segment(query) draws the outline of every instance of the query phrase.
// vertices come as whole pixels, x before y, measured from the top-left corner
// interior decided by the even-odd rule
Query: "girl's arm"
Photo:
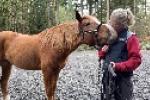
[[[138,37],[137,39],[136,35],[133,35],[128,39],[127,44],[128,56],[128,60],[123,62],[115,63],[115,70],[122,71],[132,71],[136,69],[141,63],[141,59],[140,48]]]

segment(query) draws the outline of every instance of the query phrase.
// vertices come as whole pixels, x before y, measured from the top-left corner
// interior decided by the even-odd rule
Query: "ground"
[[[57,100],[100,100],[100,87],[99,89],[101,82],[100,83],[99,78],[98,74],[101,71],[98,72],[98,59],[95,51],[81,51],[79,52],[75,52],[70,55],[69,58],[68,62],[66,66],[61,72],[59,77],[59,81],[58,81],[56,94]],[[29,71],[20,69],[16,69],[15,66],[12,72],[9,84],[10,93],[11,97],[11,100],[44,100],[45,98],[44,87],[41,74],[41,71]],[[140,67],[134,72],[133,83],[134,81],[134,100],[150,100],[150,58],[150,51],[142,51],[142,55],[143,55],[142,59],[142,63]]]

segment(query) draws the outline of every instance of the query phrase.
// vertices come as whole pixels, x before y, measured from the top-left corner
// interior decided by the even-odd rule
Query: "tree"
[[[79,4],[80,12],[84,13],[85,9],[87,9],[86,11],[88,10],[90,14],[94,14],[97,18],[103,21],[103,23],[107,21],[109,15],[109,11],[110,13],[115,9],[120,7],[123,8],[131,8],[131,9],[134,13],[136,15],[137,21],[143,21],[145,17],[146,14],[147,16],[147,20],[149,15],[147,9],[147,4],[144,2],[148,0],[80,0],[80,3],[79,0],[0,0],[0,15],[1,13],[0,20],[0,31],[3,30],[8,30],[26,33],[37,33],[43,30],[48,27],[51,27],[58,24],[58,23],[62,23],[65,21],[69,21],[74,19],[74,16],[75,4]]]
[[[110,0],[107,0],[107,6],[106,4],[107,8],[107,22],[109,19],[110,14],[109,16],[110,13]]]

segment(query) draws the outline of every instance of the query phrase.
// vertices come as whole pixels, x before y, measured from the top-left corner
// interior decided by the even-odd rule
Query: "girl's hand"
[[[109,48],[109,46],[108,45],[104,45],[102,48],[102,51],[107,52]]]
[[[110,62],[112,65],[113,69],[115,69],[115,63],[114,62]]]

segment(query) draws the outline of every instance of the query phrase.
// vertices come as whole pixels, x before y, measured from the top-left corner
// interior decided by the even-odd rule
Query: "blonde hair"
[[[135,21],[135,18],[131,10],[130,9],[126,9],[118,8],[119,9],[115,9],[111,14],[110,18],[110,22],[115,21],[117,21],[114,23],[118,24],[117,23],[122,25],[124,27],[131,26],[129,25],[134,25]]]

